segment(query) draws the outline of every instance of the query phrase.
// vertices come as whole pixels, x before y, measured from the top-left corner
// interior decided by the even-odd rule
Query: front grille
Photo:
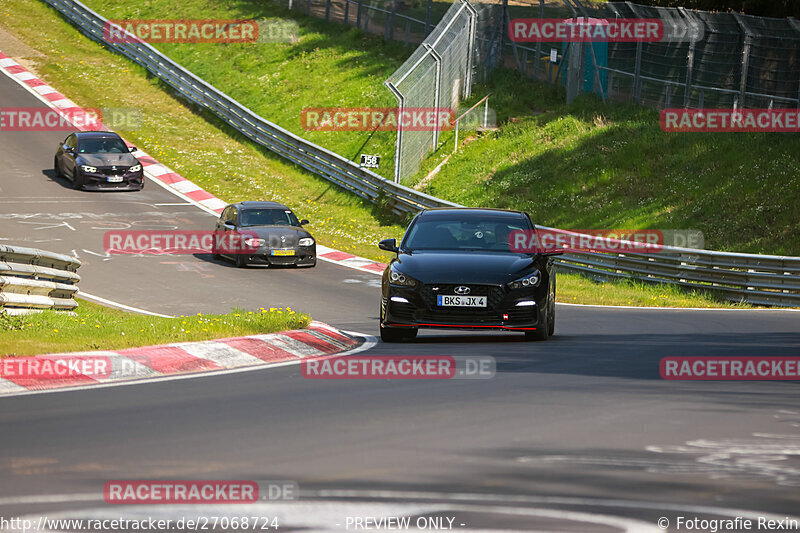
[[[123,175],[128,172],[128,167],[121,167],[117,166],[115,171],[110,168],[112,167],[104,168],[98,168],[98,173],[109,176]]]

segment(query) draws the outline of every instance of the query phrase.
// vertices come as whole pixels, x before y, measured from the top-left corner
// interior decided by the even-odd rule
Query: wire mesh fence
[[[466,0],[453,4],[440,22],[406,61],[385,83],[398,100],[399,116],[407,109],[420,108],[455,109],[460,99],[469,96],[472,85],[472,61],[474,57],[475,36],[477,21],[477,12]],[[438,143],[439,128],[419,129],[404,128],[399,120],[397,134],[395,164],[395,181],[399,182],[403,178],[416,172],[421,161]]]
[[[586,44],[564,42],[524,43],[506,42],[505,52],[515,58],[516,67],[530,77],[566,85],[574,46],[583,49],[577,56],[584,64],[571,66],[580,72],[578,92],[592,91],[614,100],[631,101],[658,108],[678,107],[697,108],[779,108],[800,107],[800,23],[792,18],[781,19],[751,16],[735,13],[710,12],[674,8],[643,6],[631,2],[581,3],[574,0],[531,0],[507,7],[506,12],[509,20],[516,18],[559,18],[588,17],[602,19],[659,19],[674,35],[657,42],[598,42]]]

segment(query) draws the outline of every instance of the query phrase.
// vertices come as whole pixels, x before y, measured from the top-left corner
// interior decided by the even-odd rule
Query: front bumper
[[[285,256],[283,255],[272,255],[272,250],[263,248],[259,249],[257,253],[247,256],[249,261],[255,263],[259,263],[271,265],[297,265],[302,266],[314,264],[316,261],[316,246],[300,247],[292,248],[294,255]]]
[[[96,173],[89,173],[79,170],[84,190],[91,191],[107,191],[111,190],[118,191],[133,191],[142,190],[144,183],[144,175],[143,170],[136,172],[115,173],[106,169],[101,169]],[[123,181],[117,182],[108,182],[109,176],[121,176]]]
[[[535,331],[540,324],[541,314],[546,310],[547,292],[538,288],[518,291],[509,291],[501,286],[481,286],[480,295],[487,296],[487,307],[474,308],[470,307],[443,307],[438,305],[430,285],[414,290],[391,285],[384,292],[381,303],[381,322],[383,326],[402,327],[460,329],[489,329],[519,331]],[[453,294],[446,286],[441,286],[439,294]],[[525,301],[528,305],[516,305]]]

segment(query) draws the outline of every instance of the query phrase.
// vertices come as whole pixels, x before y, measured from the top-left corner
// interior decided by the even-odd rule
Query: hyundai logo
[[[454,289],[454,292],[458,295],[468,295],[471,291],[470,287],[464,286],[459,286]]]

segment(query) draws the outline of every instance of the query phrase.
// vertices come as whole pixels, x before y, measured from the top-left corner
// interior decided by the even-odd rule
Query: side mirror
[[[393,239],[386,239],[379,242],[379,248],[383,250],[395,253],[400,252],[397,246],[396,239],[392,238]]]
[[[76,154],[74,148],[66,146],[65,146],[63,150],[63,151],[72,155]]]
[[[232,220],[226,220],[224,223],[224,225],[228,226],[235,227],[235,222]]]
[[[301,226],[309,224],[309,221],[307,219],[303,219],[299,221]]]
[[[129,152],[133,153],[134,152],[135,152],[139,150],[134,146],[132,146],[129,148]]]

